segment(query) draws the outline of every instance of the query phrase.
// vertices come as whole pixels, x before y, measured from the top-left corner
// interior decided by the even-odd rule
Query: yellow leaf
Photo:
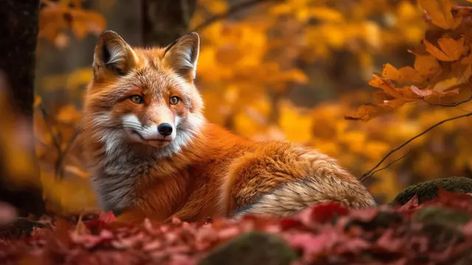
[[[336,10],[332,8],[318,6],[310,10],[310,15],[315,18],[322,21],[333,22],[341,22],[343,19],[343,14],[337,10]]]
[[[303,115],[302,111],[296,108],[288,103],[284,103],[286,104],[282,104],[281,110],[280,123],[281,128],[286,136],[289,140],[301,143],[306,142],[311,139],[311,131],[313,120],[309,115]]]

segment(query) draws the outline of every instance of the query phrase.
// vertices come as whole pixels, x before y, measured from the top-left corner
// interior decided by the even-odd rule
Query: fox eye
[[[136,95],[132,95],[134,96],[130,96],[129,98],[133,103],[138,104],[143,104],[144,102],[144,98],[142,96]]]
[[[179,97],[175,96],[171,96],[169,100],[169,102],[171,105],[175,105],[179,103],[181,99]]]

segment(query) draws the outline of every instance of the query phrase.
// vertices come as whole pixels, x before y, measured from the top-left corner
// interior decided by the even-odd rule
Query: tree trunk
[[[34,150],[32,124],[34,89],[35,53],[38,29],[39,0],[1,0],[0,5],[0,73],[5,84],[0,90],[3,94],[7,94],[10,100],[6,101],[15,111],[11,113],[5,112],[5,106],[2,106],[2,115],[6,115],[0,123],[5,124],[7,119],[14,134],[7,137],[9,143],[0,141],[0,200],[8,202],[17,207],[21,214],[31,213],[36,214],[44,213],[44,203],[42,199],[42,193],[39,183],[39,170],[31,170],[27,181],[23,181],[22,184],[14,184],[11,180],[18,179],[14,172],[8,171],[7,160],[14,163],[21,161],[34,161]],[[24,149],[14,154],[22,154],[21,157],[12,157],[12,153],[7,153],[5,146],[14,142],[16,149]],[[21,139],[21,144],[16,144],[15,140]],[[37,169],[36,165],[32,165],[32,169]],[[4,129],[8,128],[4,125],[0,125]]]
[[[156,46],[154,45],[163,46],[169,44],[184,34],[187,33],[190,20],[194,12],[196,4],[196,0],[143,0],[142,3],[143,31],[143,44],[147,46]]]

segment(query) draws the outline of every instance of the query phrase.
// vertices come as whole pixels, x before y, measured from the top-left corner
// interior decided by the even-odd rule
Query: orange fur
[[[131,48],[114,32],[105,32],[100,39],[95,52],[94,65],[94,79],[87,92],[85,103],[84,128],[87,155],[99,196],[105,208],[123,212],[122,218],[128,220],[148,218],[164,220],[174,216],[187,220],[195,220],[218,216],[234,216],[246,213],[277,215],[291,214],[313,203],[334,200],[353,207],[364,207],[375,205],[372,197],[357,179],[344,170],[332,159],[316,151],[280,142],[256,142],[237,136],[218,126],[205,121],[202,116],[203,106],[201,97],[193,82],[198,54],[198,34],[185,35],[174,44],[166,48],[144,49]],[[176,133],[164,141],[145,138],[151,129],[164,121],[171,123]],[[128,99],[134,95],[140,95],[144,101],[138,104]],[[168,98],[177,95],[181,100],[176,104],[169,103]],[[132,134],[140,134],[141,140]]]

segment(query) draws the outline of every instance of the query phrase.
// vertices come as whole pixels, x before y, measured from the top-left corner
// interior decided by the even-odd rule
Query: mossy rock
[[[237,237],[226,244],[217,248],[209,253],[208,256],[200,261],[199,265],[219,265],[223,264],[228,265],[258,265],[262,264],[269,265],[288,265],[297,258],[296,253],[281,239],[275,235],[259,232],[250,232]]]
[[[402,205],[409,201],[413,196],[417,195],[419,204],[437,197],[437,195],[439,188],[450,192],[465,193],[472,193],[472,179],[464,177],[450,177],[448,178],[442,178],[436,179],[429,181],[424,182],[414,185],[408,187],[397,195],[393,202],[394,204],[398,204]]]

